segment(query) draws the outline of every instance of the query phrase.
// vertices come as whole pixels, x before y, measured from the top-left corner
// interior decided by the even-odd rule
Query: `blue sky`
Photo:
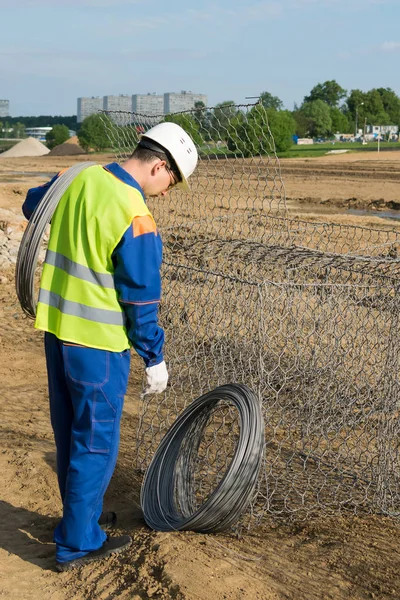
[[[400,96],[399,60],[400,56],[400,0],[204,0],[195,3],[181,0],[65,0],[0,0],[0,98],[9,99],[11,116],[50,114],[75,115],[77,97],[119,94],[178,92],[184,90],[207,94],[210,107],[225,100],[246,103],[245,97],[267,91],[279,97],[289,110],[303,99],[317,83],[335,78],[346,90],[358,88],[364,91],[377,87],[391,87]]]

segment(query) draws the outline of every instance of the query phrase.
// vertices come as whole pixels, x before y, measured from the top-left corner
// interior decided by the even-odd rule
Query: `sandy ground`
[[[116,510],[119,516],[118,532],[133,535],[133,546],[123,554],[69,573],[59,574],[54,569],[54,547],[51,533],[61,513],[55,471],[55,451],[48,415],[46,377],[41,333],[34,330],[32,322],[24,318],[14,291],[13,270],[0,273],[0,365],[1,387],[0,471],[1,476],[0,543],[0,597],[14,600],[147,598],[166,599],[244,599],[276,600],[349,599],[400,599],[400,524],[379,516],[343,516],[286,526],[266,521],[263,528],[251,532],[239,540],[227,535],[202,535],[191,533],[160,533],[149,530],[143,522],[138,504],[141,477],[135,468],[135,435],[137,423],[138,397],[142,372],[139,361],[134,358],[122,425],[121,448],[117,467],[105,500],[105,509]],[[282,161],[282,169],[290,212],[294,214],[308,214],[312,219],[329,218],[388,227],[396,222],[370,215],[356,216],[345,213],[347,207],[393,210],[399,202],[400,152],[332,156],[318,159]],[[43,157],[36,159],[0,159],[0,227],[19,212],[26,190],[69,164],[79,161],[83,157]],[[98,162],[105,163],[112,157],[103,156]]]

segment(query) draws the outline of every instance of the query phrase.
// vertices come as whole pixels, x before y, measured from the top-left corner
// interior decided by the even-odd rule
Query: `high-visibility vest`
[[[152,230],[156,230],[154,220],[144,201],[140,191],[124,183],[98,164],[79,173],[62,197],[52,218],[48,248],[41,278],[35,325],[39,329],[52,333],[59,339],[95,348],[119,352],[127,349],[130,345],[125,325],[124,312],[119,302],[114,284],[112,254],[126,231],[136,217],[143,217]]]

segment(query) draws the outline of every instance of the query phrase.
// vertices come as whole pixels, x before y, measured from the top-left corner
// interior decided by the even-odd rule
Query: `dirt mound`
[[[47,154],[50,152],[48,148],[38,140],[29,136],[28,138],[22,140],[14,146],[8,150],[0,154],[0,158],[15,157],[42,156]]]
[[[65,156],[72,155],[85,154],[86,152],[79,146],[78,136],[74,136],[62,144],[59,145],[52,149],[49,155],[52,156]]]
[[[67,144],[75,144],[79,145],[79,140],[77,135],[75,135],[71,137],[64,143]]]

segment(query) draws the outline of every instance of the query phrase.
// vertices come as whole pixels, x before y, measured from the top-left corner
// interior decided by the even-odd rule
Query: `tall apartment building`
[[[103,97],[82,97],[77,99],[77,122],[80,123],[87,117],[96,112],[103,109]]]
[[[103,97],[103,106],[104,110],[117,111],[125,111],[132,112],[132,95],[120,95],[109,95]]]
[[[158,116],[163,115],[164,100],[163,95],[159,95],[153,94],[147,93],[149,94],[136,94],[132,96],[132,106],[134,112],[142,115],[151,116]]]
[[[9,100],[1,99],[0,100],[0,117],[9,117]]]
[[[164,93],[164,114],[184,111],[189,110],[195,108],[195,103],[199,101],[203,102],[207,107],[207,96],[202,94],[195,94],[189,91],[183,91],[180,93]]]
[[[132,95],[109,95],[103,97],[103,106],[104,110],[113,111],[110,116],[113,121],[118,125],[124,126],[131,123],[132,101]]]
[[[145,94],[123,95],[111,95],[100,97],[81,97],[77,99],[77,122],[80,123],[87,117],[101,110],[132,112],[149,117],[151,117],[146,124],[150,126],[158,121],[157,116],[161,120],[163,114],[185,111],[194,109],[197,101],[203,102],[207,107],[207,96],[202,94],[195,94],[189,91],[183,91],[180,93],[165,93],[162,95],[153,94],[149,93]],[[128,123],[126,115],[115,115],[113,119],[123,125]],[[9,102],[0,100],[0,102]]]

